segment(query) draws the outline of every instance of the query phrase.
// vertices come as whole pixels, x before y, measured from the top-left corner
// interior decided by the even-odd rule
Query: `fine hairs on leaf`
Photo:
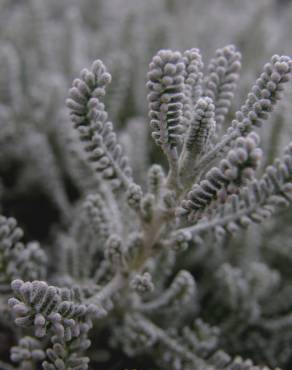
[[[41,366],[45,370],[86,370],[95,365],[101,349],[106,354],[116,353],[129,359],[149,358],[158,368],[177,370],[260,370],[262,362],[276,368],[275,348],[286,347],[281,353],[291,353],[292,333],[281,336],[284,324],[291,325],[291,299],[287,307],[270,299],[281,282],[282,276],[277,266],[258,259],[260,247],[255,246],[256,238],[249,243],[255,224],[261,223],[292,202],[292,143],[287,145],[282,156],[265,167],[262,163],[264,152],[260,147],[260,130],[254,131],[265,123],[283,94],[284,86],[291,79],[292,61],[289,57],[274,55],[250,90],[242,107],[232,116],[231,106],[241,67],[241,55],[232,44],[218,49],[205,70],[200,50],[193,48],[183,52],[166,49],[159,50],[150,63],[146,87],[148,91],[149,122],[154,142],[166,157],[166,165],[152,164],[148,171],[132,171],[126,153],[119,141],[105,103],[106,89],[112,78],[101,60],[95,60],[89,69],[83,69],[69,91],[66,103],[73,127],[78,136],[69,143],[79,165],[86,162],[86,173],[90,180],[69,213],[73,216],[68,225],[55,231],[56,250],[48,258],[36,242],[21,244],[22,233],[13,218],[0,217],[0,283],[9,299],[3,305],[19,329],[18,342],[11,348],[11,361],[18,364],[20,369],[35,369]],[[111,117],[117,118],[127,99],[121,95],[123,79],[119,78],[117,88],[112,90],[113,104],[117,104]],[[137,131],[145,120],[138,118],[127,127]],[[267,344],[266,334],[278,331],[271,344]],[[135,172],[145,177],[139,186],[134,178]],[[55,254],[60,260],[56,268],[50,260]],[[239,249],[238,235],[248,241]],[[135,141],[128,152],[138,153]],[[269,347],[260,358],[258,348]],[[128,138],[138,135],[126,135],[122,141],[127,147]],[[130,163],[142,163],[139,157]],[[241,354],[254,359],[242,359]],[[249,252],[254,246],[256,253]]]
[[[233,45],[229,45],[221,49],[218,49],[214,58],[210,62],[207,69],[207,74],[204,83],[204,95],[209,97],[214,101],[215,107],[215,113],[216,129],[219,130],[224,122],[225,118],[228,113],[237,83],[241,66],[241,54],[237,51]]]
[[[107,120],[108,116],[105,110],[101,99],[105,94],[105,88],[111,82],[111,77],[104,65],[99,59],[93,63],[91,70],[86,69],[82,70],[79,79],[74,80],[73,85],[69,92],[69,99],[67,99],[67,106],[71,111],[70,115],[75,128],[78,129],[80,139],[84,142],[84,149],[88,153],[88,159],[93,162],[96,171],[101,173],[103,178],[108,179],[115,179],[118,184],[122,184],[127,188],[132,180],[131,174],[132,172],[129,166],[127,157],[122,156],[122,148],[117,142],[116,135],[113,130],[112,123]]]

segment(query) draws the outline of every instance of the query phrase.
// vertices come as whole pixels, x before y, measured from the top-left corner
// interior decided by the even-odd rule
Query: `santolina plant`
[[[252,258],[244,257],[244,244],[237,244],[245,229],[254,229],[253,223],[261,223],[275,214],[280,207],[290,205],[292,198],[292,142],[283,151],[283,155],[265,168],[261,166],[263,155],[257,128],[263,130],[291,75],[292,61],[289,57],[274,55],[264,67],[240,109],[233,115],[230,109],[241,66],[241,55],[233,45],[218,50],[205,69],[199,49],[184,51],[160,50],[150,62],[147,82],[150,126],[153,138],[167,160],[167,171],[159,164],[150,165],[145,184],[137,184],[128,158],[109,118],[104,101],[111,77],[102,61],[96,60],[89,69],[83,69],[71,88],[66,102],[75,133],[70,142],[74,170],[82,161],[89,165],[86,170],[94,184],[90,192],[85,190],[80,204],[66,212],[66,223],[56,238],[58,266],[53,269],[45,252],[37,242],[21,243],[22,232],[13,218],[0,218],[0,285],[3,296],[11,297],[1,310],[16,333],[19,343],[11,348],[11,359],[17,369],[80,370],[96,367],[102,356],[101,349],[111,358],[120,357],[113,369],[130,368],[128,361],[146,362],[147,368],[185,370],[197,369],[262,370],[265,362],[272,367],[291,361],[291,298],[287,298],[292,286],[283,281],[286,275],[284,265],[274,266],[265,254],[254,248]],[[255,243],[252,231],[247,240],[249,252]],[[143,130],[138,121],[130,127],[136,131]],[[244,358],[245,353],[259,364]],[[3,369],[15,368],[3,363]]]

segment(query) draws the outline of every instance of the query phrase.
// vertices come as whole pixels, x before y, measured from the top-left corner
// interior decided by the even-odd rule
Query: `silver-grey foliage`
[[[231,125],[221,137],[215,126],[221,126],[226,117],[237,78],[240,56],[232,45],[219,50],[208,68],[206,78],[202,74],[202,63],[199,50],[193,49],[184,53],[161,49],[150,64],[148,91],[150,124],[155,142],[161,147],[170,164],[167,177],[159,165],[154,165],[149,169],[147,185],[144,190],[134,182],[131,168],[109,120],[103,100],[111,77],[101,60],[94,61],[90,70],[82,70],[79,79],[74,80],[67,102],[72,122],[82,144],[82,149],[96,179],[96,192],[85,197],[82,207],[77,209],[72,226],[59,237],[61,263],[54,276],[60,287],[52,286],[38,279],[45,277],[38,261],[45,260],[38,249],[18,243],[21,233],[13,220],[3,218],[1,233],[3,239],[2,256],[8,280],[12,280],[11,287],[14,296],[7,301],[17,326],[31,328],[31,337],[22,338],[17,346],[12,348],[11,359],[24,369],[41,360],[44,370],[75,369],[87,369],[89,359],[84,355],[90,344],[88,334],[93,325],[98,326],[100,319],[106,316],[111,333],[111,345],[120,346],[129,357],[153,352],[153,359],[159,366],[176,369],[258,369],[251,362],[231,357],[221,350],[220,327],[211,327],[198,317],[193,326],[185,326],[184,321],[186,317],[197,317],[204,305],[199,277],[176,264],[176,259],[195,250],[197,244],[208,243],[211,231],[218,246],[227,238],[254,223],[261,222],[275,213],[279,207],[289,205],[292,199],[292,144],[288,145],[282,157],[266,168],[261,176],[256,177],[262,157],[258,134],[252,130],[267,120],[291,76],[292,59],[274,55],[250,91],[244,104],[231,121]],[[212,301],[231,310],[241,310],[244,318],[248,313],[247,325],[256,325],[259,330],[273,330],[276,324],[275,319],[265,315],[266,307],[261,306],[271,289],[279,283],[279,276],[264,264],[254,262],[249,272],[225,262],[217,271],[214,278],[221,292],[214,291]],[[15,270],[17,256],[10,255],[15,249],[25,264],[25,253],[29,254],[31,267],[27,276],[25,268]],[[32,281],[13,280],[18,275]],[[274,281],[267,285],[263,285],[266,279]],[[228,335],[223,325],[221,334]],[[175,314],[172,324],[168,319]],[[37,264],[32,265],[34,254]]]
[[[100,369],[247,370],[262,370],[279,366],[288,370],[292,360],[292,310],[291,239],[292,160],[291,128],[291,103],[283,97],[284,87],[288,90],[292,72],[291,57],[274,55],[250,87],[260,60],[273,50],[283,32],[276,27],[278,16],[271,0],[249,1],[219,1],[157,0],[58,1],[28,0],[26,4],[1,1],[0,80],[0,213],[18,218],[0,216],[0,358],[0,368],[7,370],[73,370]],[[62,96],[73,79],[66,102],[69,113],[64,108]],[[243,45],[243,62],[241,66],[241,54],[230,41]],[[194,45],[206,45],[204,58]],[[146,87],[144,83],[148,61],[150,61]],[[103,59],[88,64],[97,55]],[[223,44],[228,43],[214,52],[212,48]],[[179,46],[188,50],[173,50]],[[150,131],[154,140],[147,139]]]

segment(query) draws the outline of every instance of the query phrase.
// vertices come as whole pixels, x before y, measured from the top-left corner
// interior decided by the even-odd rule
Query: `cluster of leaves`
[[[27,237],[38,238],[41,243],[21,241],[23,233],[13,217],[0,217],[0,356],[0,367],[5,369],[85,370],[89,368],[137,368],[237,370],[260,370],[264,366],[290,368],[292,359],[290,223],[291,211],[278,213],[278,209],[290,205],[292,198],[292,144],[286,144],[290,129],[285,127],[285,109],[273,112],[291,75],[292,64],[289,57],[274,55],[266,65],[248,94],[241,108],[235,108],[254,74],[252,64],[257,59],[247,50],[261,43],[262,59],[283,30],[274,28],[276,10],[271,11],[272,1],[246,2],[246,16],[239,10],[241,5],[224,0],[215,2],[206,10],[210,23],[229,18],[214,37],[205,15],[192,22],[193,14],[206,8],[206,2],[158,0],[146,2],[123,0],[69,2],[28,0],[28,6],[6,0],[0,4],[2,14],[0,56],[0,119],[1,123],[0,184],[0,207],[3,214],[16,216]],[[218,49],[205,67],[199,49],[189,49],[183,52],[162,49],[154,56],[150,64],[147,82],[150,126],[156,147],[149,143],[146,124],[144,75],[151,53],[163,46],[203,44],[212,36],[210,47],[222,43],[224,32],[242,44],[248,72],[244,69],[239,90],[237,85],[241,66],[241,55],[232,44]],[[67,103],[72,124],[68,126],[68,114],[63,110],[61,97],[68,83],[93,56],[93,49],[104,58],[111,74],[99,59],[88,69],[83,69],[69,91]],[[254,29],[253,43],[246,43]],[[266,226],[256,227],[265,220]]]
[[[234,46],[227,46],[219,50],[204,74],[202,58],[198,49],[188,50],[182,54],[177,51],[161,50],[154,56],[149,68],[148,94],[150,123],[155,141],[167,157],[169,168],[167,176],[160,165],[150,167],[145,189],[135,183],[129,161],[118,141],[102,100],[111,77],[101,60],[95,61],[89,70],[83,69],[70,90],[67,102],[73,127],[78,134],[73,140],[78,157],[86,161],[96,182],[96,188],[75,211],[74,222],[58,236],[58,251],[59,263],[55,270],[53,279],[59,287],[50,286],[42,280],[47,267],[41,268],[39,262],[47,259],[35,248],[25,247],[18,242],[21,235],[13,220],[3,218],[2,265],[8,278],[23,277],[28,268],[17,269],[18,259],[26,262],[25,253],[29,254],[29,265],[36,259],[31,282],[18,279],[11,281],[13,297],[8,300],[16,325],[29,330],[30,336],[23,337],[11,351],[11,359],[24,369],[40,362],[45,370],[74,369],[87,370],[89,358],[84,355],[91,343],[87,335],[95,322],[97,329],[101,318],[107,317],[107,328],[110,332],[109,347],[121,347],[126,355],[135,358],[147,353],[157,365],[174,369],[260,369],[250,361],[232,357],[220,348],[226,348],[234,339],[234,348],[244,334],[248,337],[247,344],[240,349],[241,353],[258,339],[257,349],[264,343],[260,332],[268,332],[273,341],[273,351],[268,359],[258,357],[260,361],[266,360],[273,365],[278,355],[277,348],[283,344],[282,335],[274,337],[274,331],[280,329],[289,322],[289,315],[274,316],[274,309],[269,311],[269,296],[280,286],[281,275],[264,263],[256,262],[245,267],[225,261],[215,271],[215,276],[197,276],[196,265],[203,264],[206,271],[212,267],[214,255],[211,251],[210,266],[207,258],[209,238],[224,255],[224,243],[231,236],[253,223],[261,222],[275,213],[280,206],[288,206],[292,199],[292,143],[285,149],[283,157],[267,167],[258,179],[257,173],[262,157],[258,136],[253,130],[267,120],[292,74],[292,59],[276,55],[265,66],[242,107],[235,115],[226,133],[220,134],[223,122],[228,114],[241,65],[241,56]],[[215,307],[220,307],[215,312],[218,322],[204,314],[205,309],[213,312]],[[195,261],[189,272],[184,259],[189,255]],[[287,359],[287,346],[281,353],[281,362]],[[196,318],[195,324],[191,326],[185,322]],[[170,319],[176,312],[176,320]]]

